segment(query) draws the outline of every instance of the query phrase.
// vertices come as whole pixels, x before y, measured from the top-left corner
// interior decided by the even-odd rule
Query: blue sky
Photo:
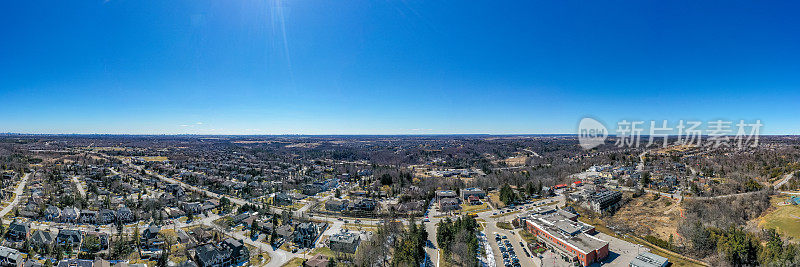
[[[350,134],[513,133],[575,133],[578,120],[587,115],[612,125],[621,120],[761,120],[767,134],[800,134],[800,20],[798,2],[690,1],[319,1],[304,0],[290,1],[35,1],[0,1],[0,132],[41,133]]]

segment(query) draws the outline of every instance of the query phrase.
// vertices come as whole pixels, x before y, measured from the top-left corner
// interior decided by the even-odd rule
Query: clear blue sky
[[[800,134],[800,2],[794,1],[499,1],[273,1],[130,1],[61,1],[13,0],[0,3],[0,132],[42,133],[381,134],[454,133],[573,133],[581,117],[592,116],[612,125],[619,120],[668,120],[762,119],[764,134]]]

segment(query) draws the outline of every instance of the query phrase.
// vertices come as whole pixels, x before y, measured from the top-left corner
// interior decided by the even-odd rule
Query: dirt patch
[[[655,197],[652,193],[633,199],[625,205],[610,218],[608,220],[611,225],[628,229],[643,236],[649,234],[660,238],[666,240],[672,235],[677,238],[677,230],[681,209],[678,201],[665,197]]]

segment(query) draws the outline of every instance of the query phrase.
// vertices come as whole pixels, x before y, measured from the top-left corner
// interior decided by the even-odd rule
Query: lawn
[[[524,211],[522,210],[517,210],[513,211],[504,213],[499,213],[496,215],[491,215],[490,218],[497,218],[509,215],[518,213]]]
[[[300,258],[292,258],[290,261],[283,265],[281,266],[284,267],[297,267],[302,266],[304,259]]]
[[[167,161],[168,159],[167,157],[163,156],[146,156],[140,158],[145,161],[156,162]]]
[[[778,207],[773,211],[767,214],[760,219],[759,224],[760,228],[773,228],[783,235],[789,236],[795,239],[800,239],[800,206],[794,205],[780,205],[774,204]]]
[[[260,254],[257,254],[258,250],[257,248],[251,245],[246,245],[251,254],[250,261],[250,265],[253,266],[263,266],[270,262],[271,259],[268,252],[264,251]]]
[[[605,226],[605,222],[600,219],[595,218],[579,217],[580,221],[594,226],[597,231],[623,240],[631,243],[643,245],[645,247],[649,248],[651,253],[667,258],[673,264],[670,266],[708,266],[707,264],[693,260],[677,253],[656,246],[641,238],[629,235],[626,237],[618,235],[612,230]]]
[[[462,204],[461,206],[463,214],[464,213],[469,213],[475,211],[481,211],[489,209],[489,207],[487,203],[483,203],[478,205],[474,205]]]
[[[522,237],[525,242],[531,244],[535,244],[537,241],[536,236],[531,233],[523,229],[524,230],[519,231],[520,236]]]
[[[343,255],[354,256],[353,254],[343,253],[338,253],[331,250],[330,248],[326,247],[319,247],[321,248],[317,248],[313,249],[309,255],[315,255],[320,254],[324,255],[330,259],[335,258],[337,254]]]
[[[492,192],[488,194],[489,198],[489,199],[497,209],[504,208],[506,205],[502,202],[500,201],[498,192]]]
[[[508,222],[497,222],[496,225],[499,228],[507,230],[512,230],[513,228],[512,224]]]

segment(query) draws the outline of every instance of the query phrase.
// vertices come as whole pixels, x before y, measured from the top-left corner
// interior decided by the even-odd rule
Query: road
[[[78,190],[82,197],[86,198],[86,192],[81,182],[79,181],[78,176],[72,176],[71,178],[73,182],[76,186]]]
[[[24,189],[31,174],[32,173],[26,173],[18,184],[14,191],[14,198],[11,203],[4,208],[0,212],[0,218],[4,217],[7,214],[17,206],[21,198]]]
[[[425,246],[425,250],[434,266],[437,267],[439,266],[439,249],[437,239],[436,241],[437,228],[436,224],[440,222],[441,218],[431,218],[429,222],[424,222],[424,225],[428,234],[428,241],[430,241],[429,245]],[[433,214],[435,205],[433,201],[431,201],[431,204],[428,208],[428,214]]]
[[[775,184],[773,188],[777,190],[778,189],[785,184],[794,176],[797,171],[793,171],[795,172],[787,173],[781,181],[776,184]]]

